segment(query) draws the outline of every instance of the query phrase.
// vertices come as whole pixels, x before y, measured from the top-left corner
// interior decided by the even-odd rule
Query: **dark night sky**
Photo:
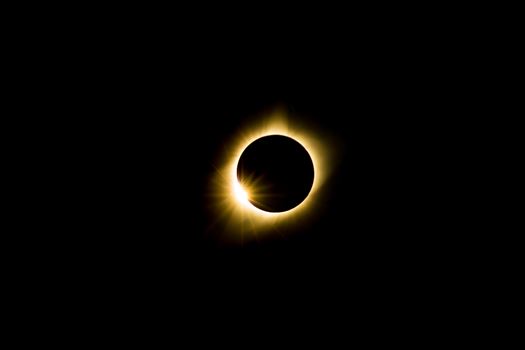
[[[412,9],[398,9],[409,21],[374,3],[369,11],[328,9],[323,15],[315,4],[311,15],[267,7],[268,17],[259,8],[240,16],[237,6],[229,12],[242,23],[233,22],[200,3],[194,19],[183,11],[155,9],[147,15],[141,4],[135,16],[124,13],[133,8],[99,9],[83,23],[71,12],[63,24],[43,17],[51,33],[31,28],[31,42],[19,41],[31,51],[22,60],[28,78],[16,79],[38,96],[19,104],[36,108],[36,122],[26,122],[52,149],[32,147],[30,153],[42,158],[28,178],[47,192],[31,205],[53,211],[24,221],[37,222],[36,239],[21,235],[37,253],[28,270],[43,277],[27,290],[52,292],[55,298],[73,298],[68,311],[83,316],[75,307],[80,304],[96,315],[94,325],[108,320],[110,331],[118,322],[107,316],[109,311],[134,321],[142,309],[160,311],[163,317],[141,317],[143,322],[158,321],[170,328],[172,319],[204,329],[203,324],[230,326],[231,305],[237,304],[244,313],[231,317],[252,328],[248,317],[265,312],[264,301],[278,300],[297,317],[316,324],[333,319],[348,334],[346,319],[366,325],[359,317],[384,320],[380,311],[387,310],[387,325],[396,325],[410,303],[417,312],[434,316],[420,305],[440,309],[457,296],[457,284],[467,280],[475,263],[464,253],[473,250],[469,222],[457,226],[453,219],[464,217],[465,202],[455,196],[471,179],[456,180],[462,163],[470,161],[471,151],[457,154],[451,138],[462,133],[459,118],[472,113],[469,87],[483,80],[482,69],[470,69],[473,60],[460,54],[476,28],[461,36],[453,30],[447,39],[443,28],[450,25],[440,17],[433,24],[428,18],[436,9],[414,15]],[[244,122],[274,107],[282,107],[300,124],[302,119],[335,138],[339,161],[325,185],[321,212],[307,225],[289,235],[243,244],[225,244],[210,225],[216,219],[209,210],[208,185],[217,165],[218,154]],[[285,323],[280,329],[289,330],[289,320],[268,310],[272,321],[254,329],[258,340],[275,331],[274,321]],[[334,310],[340,315],[316,318],[309,314],[317,307],[319,311]],[[237,327],[231,327],[226,334],[237,337]],[[203,339],[215,339],[202,331]],[[42,299],[52,309],[54,302]],[[301,328],[301,337],[311,332]]]
[[[79,134],[87,140],[82,153],[88,160],[82,168],[88,208],[83,224],[86,229],[78,249],[96,253],[102,266],[160,276],[175,270],[183,273],[238,270],[239,274],[272,266],[286,271],[287,266],[298,274],[308,274],[312,269],[371,276],[375,274],[397,275],[405,273],[421,275],[438,264],[432,258],[450,237],[438,235],[439,223],[429,218],[434,212],[425,204],[433,191],[440,191],[439,182],[427,182],[428,175],[440,172],[427,163],[434,150],[421,146],[441,119],[447,91],[440,85],[448,79],[444,66],[426,58],[423,45],[414,51],[409,43],[394,40],[385,32],[345,41],[340,37],[262,43],[252,38],[251,44],[227,43],[211,38],[192,50],[198,41],[165,45],[164,37],[107,48],[104,56],[83,57],[84,68],[68,79],[85,82],[81,93],[71,92],[68,101],[80,117]],[[340,140],[340,162],[326,185],[327,198],[322,214],[301,232],[287,237],[239,246],[220,245],[205,232],[213,218],[206,209],[206,192],[218,151],[245,120],[275,106],[282,106],[295,116],[313,121]]]
[[[421,239],[412,226],[419,220],[413,189],[419,170],[411,158],[408,162],[404,152],[413,145],[406,145],[404,126],[412,123],[413,110],[419,106],[414,101],[415,86],[405,93],[404,79],[395,72],[384,70],[372,63],[357,60],[348,64],[341,63],[334,67],[328,62],[320,63],[320,67],[290,63],[277,66],[266,66],[262,63],[248,67],[227,65],[207,71],[205,66],[164,76],[153,67],[153,78],[143,77],[125,85],[118,83],[119,92],[108,95],[109,101],[99,107],[112,116],[102,115],[96,126],[106,137],[98,150],[103,167],[99,169],[101,209],[105,214],[96,231],[103,243],[107,259],[126,260],[162,271],[174,265],[215,269],[222,262],[241,268],[248,261],[260,267],[266,264],[309,264],[323,266],[343,266],[347,264],[363,264],[370,268],[376,265],[385,267],[407,263],[406,259],[426,252],[412,250],[413,239]],[[302,232],[286,238],[247,244],[243,247],[219,245],[205,230],[213,219],[206,210],[206,186],[213,173],[217,152],[244,120],[276,105],[284,106],[296,116],[305,116],[342,140],[339,151],[342,156],[335,172],[325,185],[328,196],[323,214]]]

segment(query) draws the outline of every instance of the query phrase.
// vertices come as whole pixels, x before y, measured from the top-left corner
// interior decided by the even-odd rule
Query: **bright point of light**
[[[237,182],[239,181],[234,180],[232,185],[235,197],[241,204],[246,205],[250,204],[248,199],[249,197],[247,191]]]

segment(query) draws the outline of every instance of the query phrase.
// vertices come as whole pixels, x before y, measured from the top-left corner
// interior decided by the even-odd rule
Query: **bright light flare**
[[[232,185],[232,186],[236,199],[243,205],[251,205],[249,201],[249,197],[247,192],[235,178]]]

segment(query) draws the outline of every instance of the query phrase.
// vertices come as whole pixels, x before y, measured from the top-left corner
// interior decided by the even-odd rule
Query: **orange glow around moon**
[[[336,159],[336,145],[333,139],[305,120],[293,119],[281,110],[277,110],[252,120],[245,125],[240,127],[238,132],[226,143],[223,151],[218,157],[218,163],[214,165],[216,170],[212,176],[209,193],[209,202],[215,219],[209,228],[215,232],[220,232],[225,240],[241,242],[255,239],[260,240],[276,234],[283,234],[299,229],[312,221],[323,208],[323,193]],[[268,212],[258,209],[249,202],[249,193],[257,190],[257,183],[240,185],[237,179],[237,164],[242,153],[246,147],[259,138],[267,135],[282,135],[290,137],[302,144],[312,159],[314,166],[314,180],[311,191],[304,201],[293,209],[283,212]]]

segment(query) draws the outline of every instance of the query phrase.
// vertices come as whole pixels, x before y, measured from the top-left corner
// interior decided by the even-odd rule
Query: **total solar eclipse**
[[[247,189],[247,200],[254,206],[266,212],[283,212],[293,209],[305,200],[310,192],[314,181],[314,165],[309,153],[300,143],[292,138],[282,135],[269,135],[257,139],[247,146],[242,153],[237,163],[237,179],[242,187]]]

